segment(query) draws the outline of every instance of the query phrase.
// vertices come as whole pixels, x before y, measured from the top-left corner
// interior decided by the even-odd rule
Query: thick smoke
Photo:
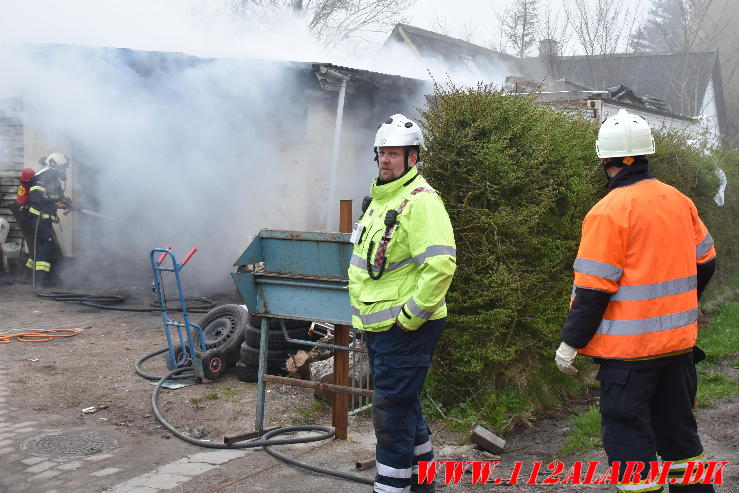
[[[30,0],[22,2],[0,2],[0,67],[0,98],[19,98],[23,103],[23,118],[43,136],[47,147],[71,154],[74,177],[70,186],[78,206],[109,216],[109,220],[77,214],[75,264],[69,275],[89,284],[106,286],[139,284],[151,276],[147,256],[151,248],[172,245],[181,258],[193,245],[201,249],[186,270],[192,295],[231,288],[232,264],[260,228],[321,230],[320,216],[328,189],[337,92],[318,91],[314,73],[305,76],[304,65],[262,60],[322,61],[428,79],[428,72],[418,67],[408,73],[405,53],[390,54],[371,66],[327,53],[313,42],[304,20],[292,17],[288,12],[264,12],[272,18],[237,19],[222,5],[216,9],[202,1],[119,2]],[[376,170],[372,162],[371,144],[376,122],[363,122],[356,113],[345,118],[338,182],[341,198],[355,199],[355,212]],[[422,106],[425,89],[404,102],[407,108]],[[437,67],[438,73],[453,74],[454,68]],[[353,95],[347,94],[347,107],[351,107]],[[26,165],[41,156],[29,156]]]

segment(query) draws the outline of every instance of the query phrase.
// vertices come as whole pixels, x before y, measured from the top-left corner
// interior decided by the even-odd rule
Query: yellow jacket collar
[[[383,201],[398,195],[400,193],[407,187],[413,187],[415,180],[419,173],[417,168],[413,167],[403,176],[389,183],[381,185],[377,185],[377,178],[374,179],[370,192],[373,199]]]

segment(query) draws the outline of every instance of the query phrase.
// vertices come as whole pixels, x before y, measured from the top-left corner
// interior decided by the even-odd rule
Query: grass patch
[[[600,434],[601,428],[601,419],[599,407],[592,405],[584,413],[572,417],[570,421],[572,429],[571,433],[562,449],[558,452],[557,456],[564,456],[576,453],[581,454],[601,446],[601,438]]]
[[[713,317],[709,325],[700,331],[697,344],[707,355],[705,362],[701,363],[701,366],[705,365],[709,366],[717,363],[722,359],[734,354],[739,353],[739,333],[736,329],[739,325],[739,302],[723,302],[716,309]]]
[[[327,406],[322,400],[315,400],[307,406],[301,406],[296,409],[296,416],[292,422],[297,425],[310,424],[314,424],[317,420],[318,416],[326,412]]]
[[[698,384],[697,400],[700,407],[713,407],[718,399],[739,393],[739,384],[731,380],[722,374],[709,372],[704,374],[699,375]]]

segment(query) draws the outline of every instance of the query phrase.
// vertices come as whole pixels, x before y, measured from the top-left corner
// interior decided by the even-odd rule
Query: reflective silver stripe
[[[433,312],[425,311],[415,302],[414,298],[411,298],[407,303],[408,308],[413,315],[424,320],[428,320],[433,314]]]
[[[619,281],[621,277],[623,270],[622,268],[606,263],[582,258],[577,258],[574,263],[573,266],[574,271],[614,281]]]
[[[414,449],[414,456],[418,456],[432,451],[432,443],[430,440],[420,445],[415,446]]]
[[[448,255],[456,258],[456,250],[454,247],[443,245],[433,245],[428,247],[424,252],[412,258],[419,265],[423,263],[425,259],[433,256],[444,255]]]
[[[350,261],[350,264],[363,270],[367,270],[367,263],[365,259],[355,254],[353,254]],[[412,258],[408,258],[401,261],[391,263],[386,265],[385,272],[394,270],[404,266],[413,262],[415,260]],[[380,269],[377,267],[373,267],[373,270]]]
[[[611,297],[611,301],[630,301],[647,300],[688,292],[697,288],[697,276],[691,276],[687,277],[653,284],[633,286],[619,286],[618,291]]]
[[[675,461],[671,464],[669,469],[670,471],[677,470],[682,470],[686,469],[689,462],[702,462],[705,456],[704,451],[702,453],[695,457],[683,460]]]
[[[616,486],[617,491],[640,492],[648,492],[657,491],[663,488],[655,481],[653,482],[637,484],[620,484]]]
[[[410,492],[410,485],[402,488],[389,486],[381,483],[375,482],[373,486],[373,491],[377,493],[406,493]]]
[[[364,325],[369,325],[382,322],[388,320],[394,320],[401,311],[402,305],[398,305],[387,308],[371,314],[361,314],[358,309],[353,307],[353,314],[359,317],[363,324]]]
[[[697,321],[698,317],[698,309],[696,308],[687,311],[656,317],[634,320],[602,320],[597,332],[598,334],[619,335],[636,335],[678,328],[686,326]]]
[[[696,247],[696,258],[700,258],[706,254],[714,244],[714,243],[709,231],[704,238]]]
[[[387,477],[396,478],[410,478],[412,475],[412,468],[394,468],[390,466],[385,465],[381,463],[377,462],[376,464],[377,470],[377,474]]]
[[[385,272],[397,269],[414,262],[420,266],[427,258],[440,255],[448,255],[456,257],[456,249],[453,247],[441,245],[434,245],[429,247],[422,253],[414,257],[410,257],[405,259],[387,264],[385,268]],[[350,261],[350,264],[363,270],[367,270],[367,265],[366,258],[353,254]]]

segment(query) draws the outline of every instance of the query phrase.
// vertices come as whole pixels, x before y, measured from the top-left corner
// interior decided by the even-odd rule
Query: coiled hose
[[[176,369],[161,377],[148,374],[142,371],[140,366],[145,360],[168,351],[166,347],[143,356],[137,360],[134,366],[136,373],[149,380],[159,380],[152,394],[151,401],[153,413],[159,423],[176,437],[188,443],[206,448],[221,449],[241,449],[263,447],[266,452],[277,459],[300,468],[313,472],[373,486],[374,481],[366,478],[346,473],[338,472],[303,463],[273,450],[272,446],[314,442],[332,438],[335,434],[333,428],[315,425],[306,425],[282,427],[265,433],[260,439],[234,444],[222,444],[209,441],[195,439],[182,433],[165,420],[158,407],[158,398],[160,390],[164,382],[171,379],[179,379],[192,378],[192,369],[185,367]],[[284,434],[301,431],[306,432],[318,432],[318,435],[301,438],[287,439],[275,439],[274,437]]]
[[[86,306],[109,310],[135,312],[160,312],[159,303],[155,301],[150,304],[150,307],[123,307],[117,306],[125,301],[124,297],[116,295],[101,295],[81,293],[66,291],[58,291],[44,292],[40,291],[36,283],[37,241],[37,234],[39,225],[42,218],[38,215],[34,231],[33,265],[32,274],[32,283],[35,294],[40,297],[62,302],[76,302]],[[205,298],[185,298],[188,305],[188,312],[193,313],[206,313],[215,306],[215,303]],[[182,306],[176,306],[174,309],[178,311],[182,311]]]

